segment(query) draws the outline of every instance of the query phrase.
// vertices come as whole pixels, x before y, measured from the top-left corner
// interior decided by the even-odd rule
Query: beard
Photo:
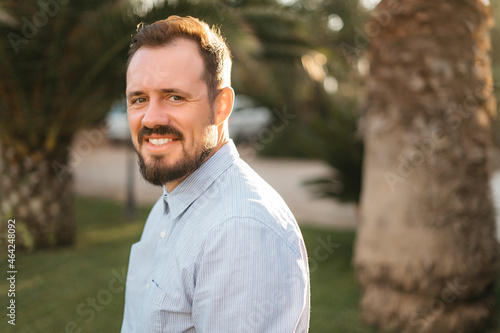
[[[160,127],[156,127],[152,129],[144,127],[139,131],[138,135],[139,149],[133,146],[138,156],[138,162],[141,175],[146,181],[156,186],[162,186],[173,181],[180,180],[184,178],[199,168],[211,154],[217,143],[217,137],[214,125],[215,120],[211,112],[210,122],[206,129],[201,141],[195,149],[194,155],[189,154],[183,144],[184,137],[182,133],[170,125]],[[167,159],[161,155],[153,155],[147,163],[140,150],[143,142],[142,138],[147,135],[153,135],[151,134],[165,135],[169,134],[177,137],[182,147],[182,154],[173,165],[169,165]]]

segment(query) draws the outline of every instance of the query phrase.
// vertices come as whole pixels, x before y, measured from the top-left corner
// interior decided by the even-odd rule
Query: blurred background
[[[123,312],[124,282],[130,246],[139,239],[147,214],[162,192],[141,179],[131,146],[124,100],[127,48],[139,22],[151,23],[172,15],[191,15],[219,28],[233,53],[232,84],[237,96],[230,120],[230,133],[239,148],[240,155],[284,197],[302,228],[310,258],[312,306],[310,332],[377,332],[389,329],[399,332],[494,332],[495,302],[500,298],[497,282],[499,229],[494,215],[500,206],[499,136],[495,95],[498,100],[500,76],[500,28],[491,24],[500,20],[500,8],[486,0],[430,1],[324,0],[158,0],[18,1],[0,0],[0,220],[2,271],[9,271],[9,263],[16,271],[16,326],[7,323],[4,316],[0,325],[1,332],[119,332]],[[426,129],[443,129],[449,146],[431,146],[423,162],[410,162],[411,168],[399,159],[410,139],[389,130],[390,142],[400,144],[391,155],[379,154],[377,136],[365,135],[377,126],[389,128],[390,111],[398,115],[404,133],[414,134],[423,118]],[[442,171],[456,181],[477,184],[465,190],[443,180],[437,190],[428,185],[431,171],[440,167],[455,147],[465,147],[455,156],[458,161],[475,159],[471,164],[463,163],[465,172]],[[441,264],[438,240],[424,253],[401,241],[402,236],[425,241],[441,237],[461,248],[463,255]],[[407,270],[412,274],[405,262],[422,262],[423,284],[376,271]],[[451,123],[448,105],[468,105],[460,94],[470,88],[478,102]],[[416,217],[423,210],[434,220],[446,219],[439,227],[423,222],[425,233],[408,227],[399,234],[391,232],[401,225],[420,223]],[[378,303],[410,304],[407,312],[377,313],[366,299],[367,294]],[[370,292],[373,281],[399,292],[389,300]],[[454,201],[443,188],[463,196],[457,215],[443,207]],[[436,268],[471,257],[479,264],[448,270]],[[12,297],[8,295],[10,285],[7,280],[0,281],[0,300],[4,310]],[[393,187],[414,182],[429,189],[428,195],[415,189],[395,191]],[[383,169],[377,185],[363,169],[378,165]],[[385,251],[408,253],[404,260],[384,262]],[[421,75],[429,88],[409,74],[427,67],[437,71]],[[470,319],[456,327],[445,324],[454,314]],[[466,219],[468,230],[454,234],[457,221]],[[8,219],[16,219],[15,238],[9,235]],[[463,78],[448,74],[448,67],[459,73],[463,54]],[[386,248],[372,242],[380,231],[380,241],[395,246]],[[467,316],[468,306],[485,312]],[[387,202],[394,202],[405,209],[401,214]],[[388,103],[383,96],[396,100],[401,104]],[[15,255],[6,249],[15,242]],[[444,99],[446,107],[433,109]],[[408,85],[410,93],[396,89]],[[437,54],[441,62],[428,61]],[[420,296],[416,301],[404,293]],[[475,304],[483,296],[485,305]],[[389,199],[377,202],[377,195]],[[421,141],[428,138],[419,131]],[[382,121],[373,118],[380,112]],[[428,119],[439,118],[443,124]]]

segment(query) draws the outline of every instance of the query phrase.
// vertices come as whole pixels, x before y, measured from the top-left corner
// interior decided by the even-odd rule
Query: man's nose
[[[153,100],[149,103],[147,111],[142,120],[142,125],[148,128],[155,128],[155,127],[168,125],[170,121],[170,118],[168,113],[167,106],[160,101]]]

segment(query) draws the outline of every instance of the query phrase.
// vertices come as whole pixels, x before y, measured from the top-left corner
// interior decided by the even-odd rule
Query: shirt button
[[[162,231],[160,235],[161,238],[165,238],[166,236],[166,232],[164,231]]]

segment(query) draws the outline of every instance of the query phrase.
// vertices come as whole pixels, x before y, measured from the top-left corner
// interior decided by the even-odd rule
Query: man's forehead
[[[198,49],[198,45],[193,41],[185,39],[177,39],[166,45],[155,47],[146,46],[139,48],[137,52],[133,55],[127,70],[127,83],[137,80],[146,80],[150,83],[159,83],[165,80],[182,79],[195,79],[202,80],[204,69],[204,63]]]

